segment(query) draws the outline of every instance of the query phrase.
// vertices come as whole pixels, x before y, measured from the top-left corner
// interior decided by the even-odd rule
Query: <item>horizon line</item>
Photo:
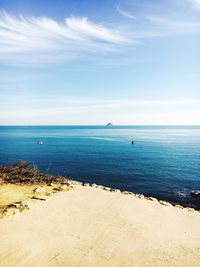
[[[43,126],[41,127],[50,126],[103,126],[111,128],[111,127],[120,126],[157,126],[155,127],[160,126],[180,126],[178,127],[185,126],[200,126],[200,124],[113,124],[109,126],[106,124],[6,124],[4,125],[0,125],[0,127],[7,127],[12,126],[10,127],[17,126],[21,127],[28,126],[26,127],[37,126]]]

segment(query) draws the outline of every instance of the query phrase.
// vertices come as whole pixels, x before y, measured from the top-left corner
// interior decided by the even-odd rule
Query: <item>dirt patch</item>
[[[16,214],[18,211],[21,212],[27,209],[25,204],[25,207],[23,203],[29,201],[46,200],[50,196],[55,193],[61,191],[65,191],[69,190],[73,188],[71,181],[66,178],[62,176],[55,176],[43,173],[39,171],[30,164],[25,162],[19,162],[14,165],[10,166],[0,166],[0,218],[4,215],[9,215]]]

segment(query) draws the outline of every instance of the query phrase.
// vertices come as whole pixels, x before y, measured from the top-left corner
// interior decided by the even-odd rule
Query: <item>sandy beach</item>
[[[105,189],[86,186],[77,183],[72,190],[55,194],[46,201],[40,201],[30,204],[30,209],[18,215],[10,216],[0,220],[0,265],[8,267],[17,267],[75,266],[86,267],[94,266],[98,267],[117,266],[178,266],[183,267],[200,266],[200,216],[199,212],[175,207],[166,204],[162,205],[156,200],[141,199],[133,194],[123,194],[119,191],[111,192]]]

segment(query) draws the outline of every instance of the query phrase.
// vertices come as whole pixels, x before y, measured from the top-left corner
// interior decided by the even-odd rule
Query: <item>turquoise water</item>
[[[127,127],[73,126],[32,126],[26,127],[2,126],[0,129],[0,164],[10,165],[20,160],[27,161],[37,165],[41,171],[69,176],[73,179],[93,183],[101,184],[112,187],[144,194],[173,202],[177,202],[187,205],[197,206],[200,203],[190,197],[191,190],[200,190],[200,127],[185,127],[131,126]],[[37,140],[42,140],[44,145],[38,145]],[[136,142],[131,146],[131,140]]]

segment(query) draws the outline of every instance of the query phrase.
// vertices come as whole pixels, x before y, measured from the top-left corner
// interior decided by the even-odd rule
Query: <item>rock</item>
[[[115,192],[115,189],[111,188],[110,189],[109,191],[111,192]]]
[[[185,209],[189,212],[196,212],[196,210],[192,208],[189,208],[189,207]]]
[[[173,206],[168,202],[160,200],[159,202],[161,205],[168,206]]]
[[[26,201],[21,201],[21,203],[24,207],[25,206],[29,208],[30,201],[28,201],[24,200]]]
[[[45,188],[39,187],[35,189],[34,192],[38,193],[42,193],[46,191]]]
[[[20,213],[19,209],[12,205],[8,206],[3,212],[3,216],[10,216],[15,215]]]
[[[122,192],[118,189],[115,189],[115,192],[120,193]]]
[[[63,185],[65,185],[70,186],[70,182],[69,181],[65,181],[60,183]],[[76,181],[74,182],[79,184],[81,182],[76,182]]]
[[[29,210],[29,205],[25,204],[23,204],[18,208],[20,212],[22,212],[26,210]]]
[[[42,196],[40,197],[34,196],[31,198],[35,200],[46,201],[48,198],[48,196]]]
[[[98,186],[94,183],[89,186],[93,187],[97,187]]]
[[[54,191],[58,191],[61,192],[59,191],[64,191],[64,188],[60,186],[61,187],[57,187],[53,188]]]
[[[28,210],[29,208],[29,206],[27,202],[25,202],[19,201],[21,202],[16,202],[11,205],[16,208],[21,212],[25,211],[23,210]]]
[[[125,194],[127,194],[128,195],[132,193],[128,191],[123,191],[120,193]]]
[[[108,191],[110,191],[110,188],[108,187],[103,187],[103,190]]]
[[[82,183],[83,186],[90,186],[90,184],[88,183]]]
[[[104,187],[105,186],[99,185],[97,185],[96,188],[103,189]]]
[[[136,197],[142,199],[146,198],[145,197],[144,195],[140,194],[135,194]]]
[[[156,198],[152,197],[146,197],[146,199],[151,201],[158,202],[158,200]]]
[[[64,191],[66,191],[74,188],[73,187],[72,185],[67,186],[69,185],[61,185],[61,186],[53,188],[54,191],[60,191],[58,192]]]
[[[178,208],[183,209],[184,207],[178,204],[176,204],[175,207]]]
[[[121,193],[121,191],[117,189],[112,189],[111,187],[110,192],[116,192]]]
[[[14,203],[10,205],[13,205],[11,206],[18,208],[23,205],[21,201],[17,202]]]

